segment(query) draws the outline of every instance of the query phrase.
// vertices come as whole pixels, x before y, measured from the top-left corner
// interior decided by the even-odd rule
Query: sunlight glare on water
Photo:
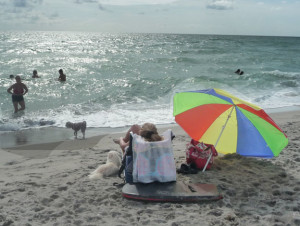
[[[119,127],[148,121],[160,124],[171,123],[175,121],[172,115],[172,97],[177,92],[213,88],[221,88],[239,97],[264,108],[271,108],[296,105],[300,103],[300,57],[298,53],[300,49],[300,38],[239,36],[155,34],[113,34],[66,32],[1,32],[0,37],[0,52],[1,56],[0,87],[1,108],[0,115],[0,131],[6,131],[45,126],[50,126],[64,127],[66,120],[79,121],[86,120],[89,127]],[[26,107],[25,114],[18,117],[12,115],[13,108],[10,95],[5,91],[14,81],[8,78],[10,74],[20,75],[29,89],[29,93],[25,97]],[[58,71],[62,67],[67,77],[67,81],[63,83],[57,81]],[[41,78],[31,79],[33,69],[36,69]],[[236,75],[234,72],[238,67],[245,71],[243,76]]]

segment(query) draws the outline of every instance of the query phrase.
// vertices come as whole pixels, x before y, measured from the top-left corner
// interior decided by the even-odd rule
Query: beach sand
[[[216,184],[224,198],[218,201],[198,203],[148,203],[124,199],[121,194],[121,185],[123,181],[116,176],[97,180],[89,180],[88,174],[101,164],[105,163],[107,154],[111,150],[120,151],[119,147],[112,140],[124,134],[112,133],[104,135],[90,136],[85,140],[79,140],[67,139],[63,141],[21,145],[0,150],[0,225],[136,225],[284,225],[300,225],[300,151],[300,111],[295,111],[270,114],[276,123],[285,131],[289,139],[289,144],[278,157],[271,159],[245,158],[234,154],[217,158],[211,170],[202,173],[187,175],[177,174],[177,180],[188,182],[211,183]],[[169,125],[177,137],[173,141],[177,169],[185,160],[185,148],[190,139],[181,128],[175,125]],[[70,135],[71,131],[64,131]],[[166,128],[160,128],[161,132]]]

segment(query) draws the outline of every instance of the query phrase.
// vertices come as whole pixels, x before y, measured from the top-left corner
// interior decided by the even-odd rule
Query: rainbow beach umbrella
[[[215,145],[217,151],[223,154],[236,153],[246,156],[270,158],[278,155],[288,144],[288,139],[286,135],[264,110],[257,106],[242,100],[220,89],[209,89],[207,90],[202,90],[176,93],[174,96],[173,113],[175,120],[186,132],[189,136],[195,140]]]

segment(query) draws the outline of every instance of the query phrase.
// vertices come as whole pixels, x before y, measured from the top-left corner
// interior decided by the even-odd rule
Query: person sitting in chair
[[[133,125],[127,132],[125,136],[114,140],[115,143],[119,144],[123,152],[123,158],[122,165],[119,172],[119,177],[125,168],[125,181],[129,183],[135,182],[148,183],[156,181],[163,182],[176,181],[176,171],[174,158],[172,144],[172,139],[175,137],[170,129],[164,132],[162,137],[158,134],[156,126],[151,123],[146,123],[141,126]]]
[[[141,126],[140,126],[136,124],[132,125],[125,135],[125,137],[121,137],[118,139],[114,139],[113,141],[117,144],[119,144],[122,150],[123,154],[124,154],[126,147],[130,146],[129,145],[130,137],[130,133],[131,133],[139,135],[144,138],[145,141],[153,142],[154,141],[159,141],[163,140],[163,137],[162,137],[158,134],[157,129],[155,125],[151,123],[146,123]]]

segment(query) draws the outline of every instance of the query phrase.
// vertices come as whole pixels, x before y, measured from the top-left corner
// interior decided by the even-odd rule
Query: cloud
[[[26,7],[27,5],[27,1],[25,0],[14,0],[13,3],[14,6],[17,7]]]
[[[97,0],[82,0],[83,2],[90,3],[97,3],[99,1]]]
[[[52,19],[60,17],[58,16],[60,15],[56,12],[51,14],[50,13],[49,18],[51,18]]]
[[[98,9],[102,11],[106,11],[106,8],[102,5],[104,4],[102,4],[97,0],[75,0],[76,5],[77,4],[90,3],[98,3]]]
[[[207,4],[207,8],[211,9],[220,10],[228,10],[233,9],[233,0],[212,0]]]
[[[75,0],[76,5],[77,4],[86,3],[98,3],[98,0]]]
[[[47,25],[57,20],[58,16],[54,14],[47,7],[50,4],[43,4],[47,1],[43,0],[0,0],[0,28],[1,30],[36,29],[43,29]],[[55,1],[57,0],[50,0]]]
[[[101,3],[99,3],[98,6],[99,10],[105,11],[105,9]]]
[[[25,8],[32,7],[36,5],[39,5],[43,3],[43,0],[14,0],[12,1],[13,7],[21,8]]]
[[[118,5],[122,6],[129,5],[150,5],[167,4],[176,2],[179,0],[102,0],[98,2],[101,2],[102,4],[109,5]]]
[[[300,36],[297,22],[300,21],[299,11],[300,5],[300,0],[245,0],[241,1],[235,0],[0,0],[0,31],[5,30],[72,30],[114,32],[124,32],[187,33],[216,34],[235,34]]]

